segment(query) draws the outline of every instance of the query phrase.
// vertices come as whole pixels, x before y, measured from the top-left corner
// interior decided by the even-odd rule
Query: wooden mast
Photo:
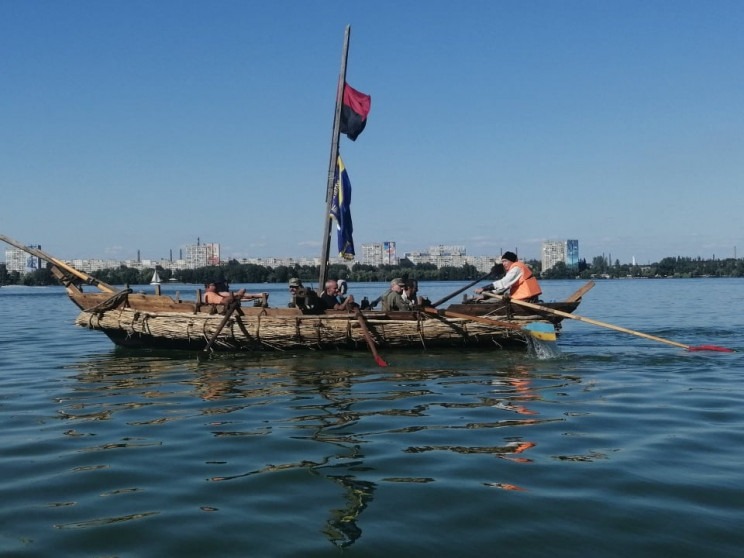
[[[321,293],[328,278],[329,256],[331,240],[332,222],[331,212],[333,200],[335,168],[338,157],[340,130],[340,118],[343,100],[350,33],[350,25],[346,25],[341,63],[341,67],[337,87],[337,93],[332,136],[326,195],[326,205],[323,222],[323,233],[318,292]]]

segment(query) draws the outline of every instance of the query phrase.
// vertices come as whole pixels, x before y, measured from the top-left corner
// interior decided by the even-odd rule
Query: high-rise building
[[[397,265],[398,261],[396,251],[396,242],[392,241],[385,241],[385,242],[362,244],[362,263],[366,265],[371,265],[375,266],[384,265]]]
[[[414,264],[425,263],[435,264],[438,268],[448,266],[459,267],[469,262],[465,246],[459,246],[437,245],[435,246],[430,246],[427,252],[416,252],[406,253],[406,257]]]
[[[555,266],[556,263],[563,262],[567,268],[577,270],[579,262],[579,244],[578,240],[566,240],[564,241],[547,241],[542,244],[542,270],[545,271]]]
[[[208,243],[202,244],[198,241],[196,245],[186,245],[186,264],[187,268],[192,269],[208,266],[217,266],[220,262],[220,243]]]
[[[574,239],[565,241],[566,249],[565,261],[567,268],[574,270],[578,270],[579,266],[579,243],[577,239]]]
[[[6,268],[8,272],[16,271],[23,275],[42,268],[43,267],[42,260],[39,258],[31,255],[21,249],[14,248],[5,250]],[[27,245],[31,248],[41,250],[41,245]]]

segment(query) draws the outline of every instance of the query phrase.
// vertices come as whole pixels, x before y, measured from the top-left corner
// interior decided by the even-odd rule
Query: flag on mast
[[[335,169],[333,198],[330,213],[332,218],[335,219],[337,226],[337,239],[338,243],[339,257],[348,260],[354,260],[355,253],[352,235],[353,233],[353,225],[350,211],[351,199],[351,186],[349,177],[342,160],[339,154],[337,160],[337,164]]]
[[[366,125],[367,116],[370,111],[371,105],[371,97],[354,89],[346,83],[344,83],[343,100],[340,119],[340,133],[346,134],[348,138],[354,141],[364,129]]]

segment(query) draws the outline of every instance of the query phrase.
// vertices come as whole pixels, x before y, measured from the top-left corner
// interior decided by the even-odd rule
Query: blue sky
[[[744,255],[744,232],[740,224],[744,191],[744,2],[736,1],[395,1],[68,1],[0,0],[0,232],[26,243],[37,243],[59,258],[107,258],[165,258],[197,240],[222,243],[223,257],[302,257],[319,255],[335,91],[346,24],[352,25],[347,82],[373,97],[367,128],[355,143],[342,136],[340,150],[352,181],[355,243],[396,240],[399,253],[439,244],[466,245],[470,254],[488,255],[516,249],[523,258],[537,258],[543,240],[578,238],[582,257],[609,255],[613,260],[647,262],[670,256],[731,257]]]

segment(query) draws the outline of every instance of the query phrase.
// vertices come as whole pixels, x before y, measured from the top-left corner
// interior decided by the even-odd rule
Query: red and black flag
[[[370,110],[371,104],[371,97],[354,89],[346,83],[344,85],[343,100],[340,121],[340,132],[346,134],[348,138],[354,141],[364,129],[366,125],[367,116]]]

